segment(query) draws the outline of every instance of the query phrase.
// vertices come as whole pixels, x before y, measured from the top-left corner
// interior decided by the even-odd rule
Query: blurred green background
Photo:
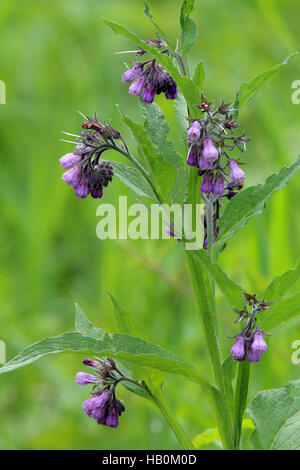
[[[112,125],[120,129],[131,144],[131,137],[120,121],[116,103],[133,118],[138,112],[138,101],[127,93],[127,86],[121,82],[124,57],[112,53],[134,47],[130,42],[109,30],[100,20],[102,15],[128,26],[146,39],[155,36],[152,27],[143,14],[143,2],[139,0],[2,0],[0,4],[0,79],[7,83],[7,105],[0,105],[0,218],[0,339],[6,342],[8,360],[24,347],[39,339],[73,329],[74,301],[78,302],[94,323],[110,332],[115,331],[111,303],[102,288],[107,288],[154,338],[156,342],[192,361],[204,374],[209,376],[208,358],[190,289],[182,246],[174,241],[99,241],[96,237],[96,210],[98,202],[92,199],[78,200],[71,189],[62,182],[58,158],[73,148],[60,140],[62,130],[78,133],[81,121],[77,109],[91,116],[96,110],[100,119],[112,118]],[[117,430],[98,426],[84,415],[81,405],[89,391],[74,385],[74,378],[84,354],[67,353],[48,357],[32,365],[0,377],[0,449],[178,449],[177,441],[153,405],[121,388],[119,393],[127,408]],[[278,62],[299,48],[299,3],[295,0],[198,0],[193,17],[199,26],[199,39],[192,51],[190,67],[203,58],[206,65],[206,93],[211,100],[232,99],[240,83]],[[263,289],[274,276],[295,265],[300,253],[299,241],[300,176],[297,175],[286,189],[273,197],[264,213],[253,220],[236,235],[220,258],[220,263],[230,276],[251,292]],[[240,120],[253,141],[247,146],[247,185],[262,182],[268,174],[293,161],[299,153],[299,107],[291,102],[292,82],[300,78],[300,58],[295,58],[241,111]],[[299,366],[291,364],[292,342],[300,338],[300,323],[295,323],[274,335],[269,341],[269,352],[252,369],[250,399],[260,388],[275,388],[299,377]],[[191,437],[214,424],[214,418],[198,386],[168,377],[165,387],[168,402]],[[149,0],[155,18],[174,40],[178,37],[180,0]],[[234,333],[232,321],[235,317],[217,291],[223,353],[227,356],[232,342],[227,336]],[[127,188],[115,179],[105,193],[104,202],[115,202],[120,194],[127,194]],[[172,125],[172,136],[177,139],[178,133],[173,104],[159,97],[158,101]]]

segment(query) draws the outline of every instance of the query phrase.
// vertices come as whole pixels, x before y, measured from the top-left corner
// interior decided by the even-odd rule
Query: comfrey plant
[[[190,204],[195,208],[201,200],[206,208],[202,219],[204,230],[203,246],[185,253],[214,378],[213,384],[191,363],[156,344],[136,323],[135,318],[125,311],[111,295],[118,332],[113,335],[93,326],[77,304],[76,309],[76,331],[42,340],[22,351],[0,369],[1,374],[30,363],[47,354],[68,350],[89,352],[91,356],[110,356],[106,359],[94,357],[82,360],[92,373],[77,372],[76,384],[91,386],[91,394],[82,405],[86,414],[102,426],[117,427],[125,407],[115,394],[119,382],[135,394],[152,401],[164,416],[177,437],[181,446],[186,449],[200,449],[211,442],[225,449],[241,449],[241,435],[245,430],[243,445],[257,449],[298,449],[300,440],[300,381],[291,382],[281,389],[261,391],[247,407],[247,396],[250,366],[254,375],[259,362],[267,353],[268,336],[278,328],[299,316],[299,295],[283,297],[300,276],[300,264],[273,280],[265,290],[248,294],[224,273],[217,261],[222,250],[232,250],[230,238],[254,216],[261,212],[274,191],[282,189],[300,167],[300,158],[269,177],[264,183],[245,188],[247,171],[243,156],[249,139],[238,122],[239,111],[262,87],[267,80],[296,54],[241,85],[233,102],[220,101],[216,104],[206,98],[203,91],[205,76],[203,61],[199,62],[191,77],[188,65],[188,54],[197,37],[197,27],[190,17],[195,1],[184,0],[180,15],[181,39],[175,46],[155,22],[146,3],[145,15],[153,24],[158,39],[143,40],[122,26],[103,19],[114,32],[132,41],[136,49],[125,52],[132,62],[123,73],[122,81],[129,84],[129,93],[142,103],[143,123],[136,123],[121,111],[122,119],[137,141],[137,152],[130,150],[119,130],[114,129],[109,122],[100,122],[97,117],[84,117],[79,134],[72,134],[74,150],[59,159],[64,171],[62,179],[74,188],[77,198],[102,198],[106,186],[116,177],[136,193],[149,208],[153,201],[161,205]],[[216,429],[190,438],[169,408],[163,393],[163,383],[169,373],[200,385],[201,389],[199,400],[207,399],[215,415]],[[215,290],[216,285],[238,317],[232,324],[232,340],[225,338],[225,359],[221,353]],[[154,101],[156,94],[174,103],[182,136],[180,154],[176,144],[168,140],[169,127],[160,108]],[[128,161],[121,162],[103,159],[106,150],[114,150]],[[170,236],[177,238],[172,219],[167,230]],[[186,242],[183,237],[179,245],[183,250]]]

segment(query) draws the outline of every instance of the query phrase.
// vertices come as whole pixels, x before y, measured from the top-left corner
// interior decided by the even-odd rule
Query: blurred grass
[[[170,241],[100,241],[95,237],[97,200],[76,200],[73,193],[62,181],[58,158],[70,150],[70,146],[59,141],[61,130],[77,133],[80,125],[77,109],[89,115],[96,111],[101,119],[112,118],[113,127],[122,129],[131,143],[131,136],[125,131],[115,106],[116,102],[133,117],[139,105],[119,80],[123,70],[122,57],[112,53],[133,47],[127,40],[113,34],[99,21],[102,15],[127,25],[145,38],[153,37],[152,25],[143,17],[143,1],[100,0],[29,0],[25,2],[6,0],[0,4],[0,77],[7,85],[7,104],[0,107],[0,140],[1,160],[0,183],[1,222],[0,238],[0,339],[5,340],[9,359],[23,347],[47,335],[54,335],[73,328],[73,303],[77,300],[95,324],[114,332],[111,304],[102,287],[112,292],[123,306],[134,314],[141,325],[148,329],[157,342],[191,360],[208,376],[208,359],[194,305],[189,295],[189,280],[180,244]],[[107,430],[86,418],[80,406],[87,392],[74,385],[74,375],[80,367],[81,354],[64,354],[43,360],[0,379],[0,410],[1,416],[0,449],[150,449],[177,448],[178,444],[162,418],[151,404],[120,390],[127,408],[118,430]],[[279,62],[299,47],[299,6],[296,0],[250,0],[246,2],[207,0],[199,0],[193,16],[199,27],[199,41],[192,51],[191,69],[199,59],[204,59],[207,73],[206,92],[210,99],[233,99],[240,82]],[[248,291],[262,290],[274,276],[294,265],[299,255],[299,221],[300,195],[299,176],[296,176],[287,189],[275,195],[264,213],[253,220],[237,234],[220,258],[223,268]],[[298,133],[300,108],[291,102],[291,83],[300,77],[300,64],[297,58],[266,85],[262,92],[241,111],[240,119],[251,139],[246,157],[248,185],[260,182],[270,173],[291,162],[299,153]],[[253,367],[250,399],[261,388],[278,387],[299,376],[299,367],[291,364],[292,342],[300,337],[300,329],[297,323],[277,333],[269,341],[270,348],[260,364]],[[168,401],[191,436],[215,425],[213,418],[197,386],[171,378],[165,383]],[[156,18],[174,41],[178,35],[178,16],[181,1],[175,0],[151,0],[150,7]],[[233,314],[217,291],[223,353],[230,351]],[[105,202],[115,202],[120,194],[127,194],[126,188],[115,180],[105,192]],[[178,134],[172,104],[159,100],[172,125],[172,135],[175,140]]]

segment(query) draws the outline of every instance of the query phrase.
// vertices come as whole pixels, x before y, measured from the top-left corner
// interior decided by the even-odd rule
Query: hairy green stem
[[[194,450],[195,448],[190,439],[187,435],[175,416],[170,409],[165,399],[161,388],[155,389],[150,390],[147,385],[143,383],[144,386],[150,395],[152,399],[159,409],[163,415],[176,436],[179,442],[183,449],[188,450]]]
[[[232,437],[233,433],[232,424],[232,419],[230,411],[229,399],[225,384],[224,371],[222,365],[221,353],[220,348],[213,311],[213,302],[211,288],[209,279],[205,277],[205,275],[196,265],[191,251],[186,251],[188,263],[190,270],[195,297],[198,307],[200,317],[203,327],[210,358],[216,383],[220,393],[223,402],[224,412],[226,419],[226,429],[227,427],[226,444],[226,448],[232,448]]]
[[[234,429],[234,449],[238,450],[240,445],[240,441],[242,429],[242,425],[244,413],[246,408],[248,389],[250,370],[250,364],[247,360],[240,363],[239,364],[235,395],[235,406]]]

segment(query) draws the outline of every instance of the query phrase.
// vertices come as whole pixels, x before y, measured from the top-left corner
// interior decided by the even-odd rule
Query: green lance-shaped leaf
[[[207,253],[203,249],[198,251],[193,251],[192,256],[195,262],[199,265],[199,269],[203,269],[209,272],[213,277],[226,298],[231,307],[240,308],[244,307],[245,300],[243,294],[243,289],[238,285],[228,278],[227,274],[225,274],[217,263],[212,263]]]
[[[275,65],[256,76],[251,80],[244,82],[240,87],[239,91],[237,92],[235,104],[234,108],[236,109],[234,115],[234,119],[237,119],[239,109],[252,98],[256,95],[266,82],[284,66],[294,57],[300,54],[300,50],[288,56],[282,63]]]
[[[139,338],[121,334],[110,334],[105,333],[101,339],[97,339],[93,337],[84,335],[78,332],[70,332],[57,336],[44,339],[34,344],[20,352],[17,356],[4,365],[0,370],[0,374],[11,371],[31,363],[48,354],[53,354],[65,351],[89,351],[99,355],[110,356],[120,360],[124,360],[136,364],[147,367],[173,375],[177,375],[204,386],[207,386],[208,382],[199,373],[195,368],[183,359],[159,346]]]
[[[216,244],[222,243],[229,238],[240,228],[246,225],[247,221],[252,217],[260,213],[264,210],[265,203],[271,196],[275,190],[279,190],[286,186],[300,166],[300,156],[299,158],[288,167],[284,167],[277,173],[275,173],[268,177],[265,183],[250,187],[240,192],[229,202],[220,218],[219,224],[220,228],[220,234]]]
[[[167,140],[170,129],[160,108],[157,104],[154,103],[150,105],[146,104],[142,105],[143,113],[145,120],[144,126],[157,152],[161,153],[165,162],[169,162],[176,171],[176,178],[170,193],[171,202],[182,204],[184,199],[186,182],[185,168],[182,156],[177,151],[174,143]]]
[[[205,81],[205,75],[204,62],[201,60],[197,65],[194,72],[193,78],[193,82],[195,86],[196,87],[201,91],[203,90]]]
[[[88,318],[77,303],[75,303],[75,327],[76,331],[77,331],[83,335],[92,337],[96,339],[102,339],[105,333],[102,329],[94,327]]]
[[[180,15],[181,35],[181,51],[183,56],[187,55],[196,40],[198,36],[197,27],[194,21],[189,16],[192,12],[194,8],[195,0],[184,0],[182,6]]]
[[[78,332],[85,336],[89,336],[93,337],[97,339],[103,338],[105,332],[99,328],[94,327],[88,318],[82,310],[78,304],[75,304],[75,327]],[[144,398],[150,399],[149,394],[139,386],[133,383],[123,381],[125,382],[121,382],[124,387],[128,389],[132,392]],[[125,370],[122,366],[122,372],[128,375],[129,370]]]
[[[162,154],[155,149],[144,128],[140,124],[136,123],[123,113],[122,112],[122,117],[126,125],[129,127],[138,143],[151,171],[159,193],[169,202],[170,198],[170,194],[176,178],[176,170],[169,162],[165,160]]]
[[[174,103],[175,110],[178,123],[182,136],[182,140],[185,140],[187,137],[188,122],[187,119],[188,113],[187,104],[185,99],[181,91],[179,89],[177,98]],[[186,153],[187,151],[187,140],[185,143]]]
[[[145,16],[149,19],[153,26],[156,32],[160,37],[166,41],[167,41],[166,35],[165,33],[159,25],[153,20],[153,16],[151,12],[150,13],[150,8],[148,2],[144,1],[145,9],[144,7],[144,12]],[[169,42],[168,43],[168,47],[170,47],[171,46]]]
[[[287,271],[280,276],[274,278],[270,284],[266,289],[263,294],[264,298],[268,301],[275,301],[279,300],[283,297],[287,290],[289,290],[296,282],[300,277],[300,260],[296,267]]]
[[[268,332],[268,331],[272,331],[293,321],[300,317],[300,293],[295,295],[281,300],[272,305],[269,309],[266,310],[261,314],[262,316],[260,323],[261,328]]]
[[[252,442],[256,450],[300,450],[300,380],[288,383],[284,388],[267,390],[258,393],[248,407],[246,411],[254,423],[256,428],[252,437]]]
[[[199,91],[188,77],[181,76],[178,68],[174,65],[173,61],[169,55],[160,53],[158,49],[148,44],[142,40],[134,33],[133,33],[123,26],[103,18],[104,23],[107,25],[116,33],[124,36],[131,40],[135,45],[150,53],[170,74],[181,90],[189,106],[191,115],[196,116],[198,113],[197,109],[192,106],[200,103],[200,95]]]
[[[126,165],[120,162],[110,161],[113,167],[114,171],[114,175],[123,183],[129,188],[135,192],[139,196],[146,197],[155,200],[157,203],[158,201],[157,197],[153,189],[149,183],[144,176],[137,168]]]
[[[133,316],[124,309],[119,304],[112,294],[107,291],[112,303],[114,311],[114,316],[117,327],[119,332],[144,339],[144,340],[152,342],[152,338],[138,325]],[[129,367],[135,377],[142,375],[151,391],[151,384],[157,384],[161,385],[164,379],[165,375],[164,373],[147,369],[146,371],[144,367],[141,375],[141,366],[129,365],[126,362],[126,367]]]

